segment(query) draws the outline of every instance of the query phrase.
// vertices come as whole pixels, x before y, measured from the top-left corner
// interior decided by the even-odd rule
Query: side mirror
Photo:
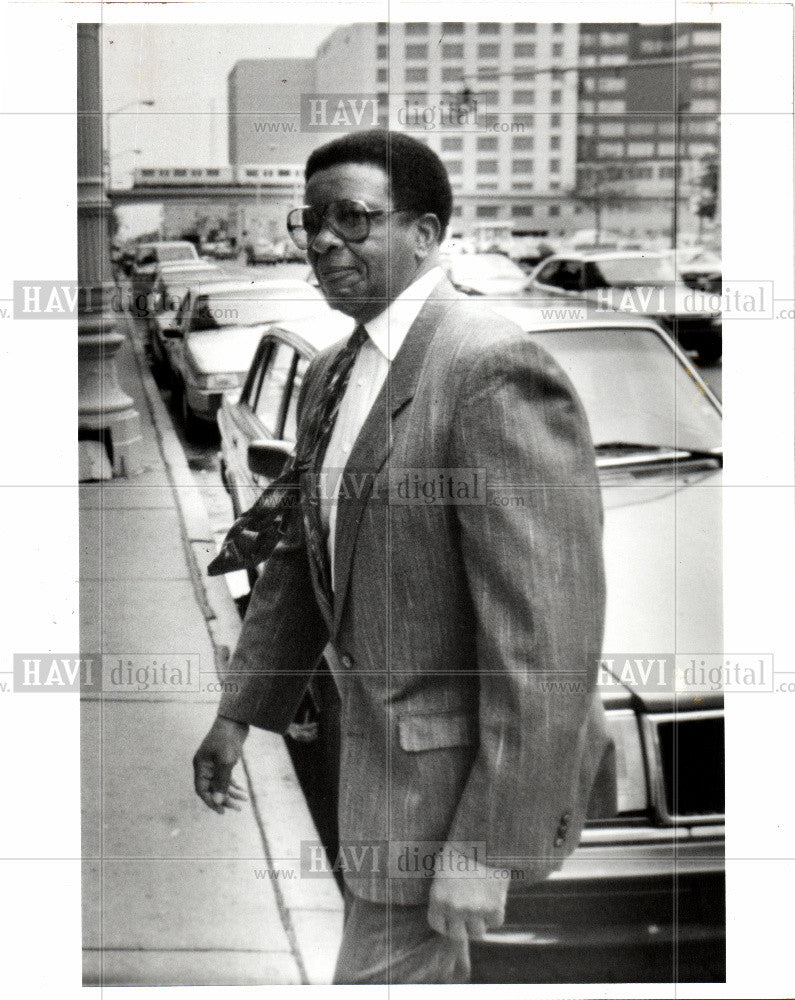
[[[260,439],[249,443],[247,454],[248,469],[253,473],[264,477],[269,480],[275,479],[282,471],[287,461],[294,449],[294,445],[286,441],[270,439]]]

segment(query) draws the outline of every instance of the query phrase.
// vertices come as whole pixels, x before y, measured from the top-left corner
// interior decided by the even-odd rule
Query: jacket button
[[[554,846],[559,848],[563,846],[565,842],[565,835],[559,832],[558,832],[555,838],[554,842]]]
[[[340,661],[343,668],[350,670],[353,666],[353,661],[350,655],[346,654],[340,654]]]

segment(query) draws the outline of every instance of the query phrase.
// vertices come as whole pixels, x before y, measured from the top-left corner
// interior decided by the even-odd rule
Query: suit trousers
[[[390,905],[368,901],[356,896],[345,887],[345,918],[342,942],[333,979],[333,985],[398,984],[462,984],[470,981],[469,941],[455,941],[434,931],[427,923],[427,905]]]

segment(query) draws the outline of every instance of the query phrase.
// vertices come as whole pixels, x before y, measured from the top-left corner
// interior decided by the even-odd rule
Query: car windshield
[[[189,260],[197,258],[196,251],[192,244],[186,244],[182,245],[157,247],[157,259],[162,262],[167,261]]]
[[[720,413],[685,367],[657,333],[649,329],[616,327],[600,329],[589,328],[530,333],[531,337],[551,353],[570,377],[585,407],[596,447],[614,445],[624,454],[635,446],[637,450],[671,447],[697,451],[708,451],[722,446]]]
[[[509,258],[499,254],[487,254],[469,255],[464,254],[454,257],[453,272],[456,281],[463,283],[474,281],[481,282],[485,280],[502,279],[511,279],[521,281],[527,281],[526,276],[522,269]]]
[[[200,295],[197,299],[190,331],[203,331],[235,326],[251,326],[279,320],[287,320],[306,316],[318,310],[323,298],[319,291],[308,285],[297,284],[266,287],[255,287],[234,291],[221,291],[208,295]]]
[[[630,287],[644,285],[672,284],[677,282],[677,273],[670,258],[663,256],[648,256],[646,257],[615,258],[592,262],[591,267],[595,273],[601,276],[606,286],[619,287]]]

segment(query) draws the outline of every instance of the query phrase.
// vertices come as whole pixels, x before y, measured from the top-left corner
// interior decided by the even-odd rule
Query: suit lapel
[[[434,288],[408,332],[391,365],[386,379],[353,446],[343,477],[341,488],[345,493],[338,506],[335,540],[333,634],[338,630],[347,593],[355,544],[363,513],[371,493],[375,477],[383,467],[392,448],[392,421],[413,397],[428,347],[451,300],[458,295],[447,279],[443,278]]]

